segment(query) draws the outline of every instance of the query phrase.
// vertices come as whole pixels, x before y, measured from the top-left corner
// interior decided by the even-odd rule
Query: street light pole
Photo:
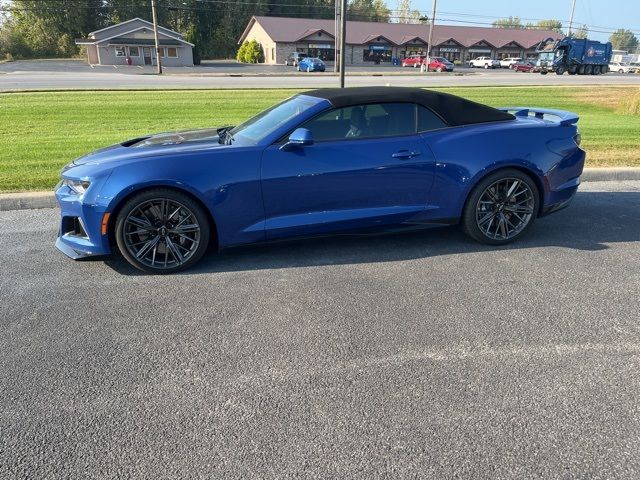
[[[572,3],[571,13],[570,18],[568,30],[568,35],[571,35],[575,9],[576,1],[577,0],[573,0]]]
[[[434,28],[436,12],[436,6],[437,0],[433,0],[433,4],[432,15],[430,25],[428,42],[427,51],[427,57],[426,61],[427,61],[426,71],[429,72],[429,68],[432,46],[433,30]]]
[[[340,0],[335,0],[335,8],[334,31],[334,73],[338,73],[340,71],[339,62],[339,32],[341,23],[340,20]]]
[[[156,55],[157,65],[157,72],[160,76],[162,73],[161,54],[160,49],[158,31],[157,12],[156,10],[157,6],[156,4],[157,0],[151,0],[152,13],[153,23],[155,42]]]
[[[340,88],[345,88],[345,57],[346,35],[346,28],[347,6],[347,0],[341,0],[341,6],[340,29],[340,73],[339,71],[340,79]]]

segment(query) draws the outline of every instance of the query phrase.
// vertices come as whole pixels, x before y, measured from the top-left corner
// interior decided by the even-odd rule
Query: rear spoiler
[[[510,113],[518,117],[527,117],[532,116],[539,119],[552,120],[544,116],[552,116],[559,120],[559,124],[564,126],[578,123],[579,117],[577,114],[571,112],[560,110],[531,107],[502,107],[497,109],[499,110]]]

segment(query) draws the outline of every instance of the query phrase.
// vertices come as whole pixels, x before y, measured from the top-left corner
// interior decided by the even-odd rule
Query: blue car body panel
[[[298,65],[298,69],[302,71],[317,71],[324,72],[326,69],[326,65],[320,59],[306,57],[299,61]]]
[[[311,146],[291,149],[282,148],[289,133],[309,119],[333,106],[328,100],[314,97],[305,110],[254,145],[221,145],[215,130],[168,134],[150,137],[149,145],[131,146],[130,142],[103,149],[76,160],[62,171],[63,178],[91,181],[84,195],[75,194],[68,186],[58,185],[56,195],[63,219],[79,217],[87,236],[71,235],[61,230],[57,245],[70,256],[110,254],[110,237],[101,230],[105,213],[114,214],[128,197],[146,188],[167,187],[186,192],[201,202],[211,216],[219,248],[299,236],[323,234],[373,227],[382,229],[403,225],[455,223],[461,216],[467,196],[479,181],[492,172],[505,167],[517,168],[527,172],[535,179],[541,194],[541,215],[565,206],[577,191],[586,155],[573,141],[577,131],[575,121],[548,121],[543,115],[555,115],[566,120],[576,116],[567,112],[547,111],[536,116],[536,109],[530,109],[509,121],[449,127],[415,135],[318,142]],[[113,231],[116,214],[108,222],[108,231]]]

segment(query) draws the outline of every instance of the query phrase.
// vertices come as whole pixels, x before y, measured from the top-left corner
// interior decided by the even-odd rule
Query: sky
[[[519,16],[526,24],[528,20],[535,24],[535,20],[552,18],[557,19],[568,25],[570,16],[572,0],[437,0],[437,6],[436,23],[441,18],[440,24],[474,25],[474,23],[460,23],[445,21],[445,19],[463,20],[470,22],[485,22],[490,24],[497,17]],[[596,40],[607,41],[610,35],[609,31],[619,28],[625,28],[631,30],[640,38],[640,0],[576,0],[576,5],[573,24],[579,26],[583,24],[593,26],[588,38]],[[412,8],[426,12],[431,16],[432,0],[412,0]],[[397,0],[385,0],[391,10],[397,8]],[[592,30],[608,31],[601,34]]]

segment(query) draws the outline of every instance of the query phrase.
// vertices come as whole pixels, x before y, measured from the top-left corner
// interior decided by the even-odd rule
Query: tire
[[[172,273],[186,269],[198,262],[207,249],[210,238],[210,226],[207,214],[199,204],[189,196],[171,189],[158,188],[144,191],[134,196],[125,203],[117,215],[115,227],[115,237],[118,248],[125,260],[137,269],[148,272],[163,274]]]
[[[539,206],[539,194],[538,189],[533,179],[523,172],[513,169],[504,169],[489,175],[478,183],[467,198],[461,221],[463,232],[478,242],[493,245],[501,245],[509,243],[519,238],[530,228],[538,214]],[[499,200],[493,204],[491,199],[497,195]],[[512,189],[510,197],[505,196]]]
[[[555,74],[556,73],[558,75],[563,75],[565,71],[564,67],[561,66],[557,67]]]
[[[618,73],[623,74],[624,72],[624,70],[623,69],[619,69],[618,72]]]
[[[600,73],[600,66],[594,66],[593,68],[592,75],[599,75]]]
[[[592,66],[590,65],[586,65],[585,67],[584,74],[587,75],[591,75],[592,73]]]
[[[439,66],[436,70],[436,72],[440,73],[442,72],[442,68],[440,67]]]
[[[489,64],[485,64],[484,67],[485,69],[489,69]]]
[[[604,65],[602,66],[601,67],[601,72],[604,74],[608,73],[610,71],[608,65]]]

